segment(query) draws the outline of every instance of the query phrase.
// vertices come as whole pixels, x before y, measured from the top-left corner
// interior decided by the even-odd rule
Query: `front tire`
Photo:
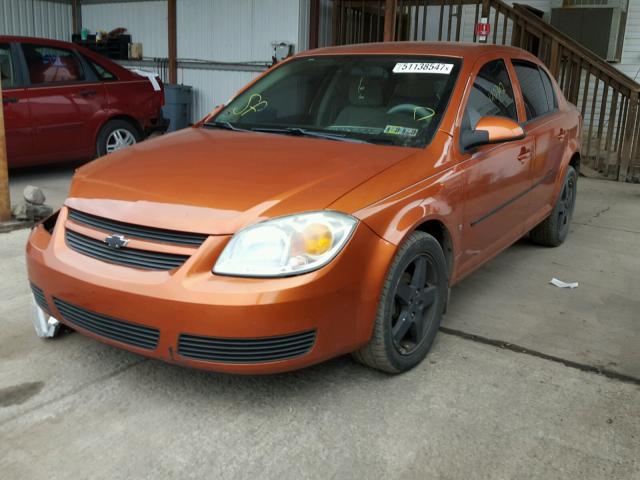
[[[448,281],[446,261],[441,246],[434,237],[423,232],[413,232],[400,247],[392,263],[384,283],[376,317],[371,341],[352,355],[359,362],[376,369],[391,373],[399,373],[409,370],[417,365],[423,360],[430,349],[439,327],[447,299]]]
[[[566,172],[561,191],[553,210],[550,215],[533,229],[530,233],[530,239],[537,244],[550,247],[555,247],[561,245],[565,240],[568,233],[573,212],[575,205],[577,190],[577,174],[575,168],[569,165]]]
[[[137,143],[143,138],[137,127],[127,120],[115,119],[107,122],[102,128],[98,136],[96,148],[97,156],[100,157]]]

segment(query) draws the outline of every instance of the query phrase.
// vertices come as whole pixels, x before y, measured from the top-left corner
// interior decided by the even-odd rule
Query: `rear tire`
[[[396,373],[407,371],[419,364],[429,351],[438,330],[446,303],[448,288],[448,279],[446,261],[441,246],[435,238],[423,232],[413,232],[400,247],[392,263],[384,283],[373,330],[371,341],[352,355],[355,360],[368,366],[385,372]]]
[[[96,152],[99,157],[137,143],[142,140],[142,135],[137,127],[132,123],[126,120],[120,119],[115,119],[107,122],[101,129],[97,139]]]
[[[555,206],[550,215],[533,229],[530,233],[530,239],[534,242],[542,246],[555,247],[561,245],[565,240],[568,233],[571,220],[575,204],[577,189],[577,174],[575,169],[569,165]]]

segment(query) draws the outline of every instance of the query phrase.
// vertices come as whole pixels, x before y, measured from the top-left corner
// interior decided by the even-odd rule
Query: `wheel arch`
[[[440,245],[444,254],[448,272],[449,279],[451,279],[453,273],[454,255],[454,248],[451,234],[445,223],[438,219],[433,218],[429,219],[425,219],[415,227],[413,231],[420,231],[428,234],[434,237]]]
[[[111,121],[116,120],[121,120],[126,121],[132,124],[138,131],[138,132],[142,138],[144,135],[144,131],[139,121],[134,117],[130,115],[124,114],[116,114],[107,118],[101,125],[96,136],[97,141],[97,136],[105,125]]]
[[[572,155],[569,161],[569,165],[573,167],[576,171],[577,174],[579,175],[580,172],[581,158],[580,152],[576,151]]]

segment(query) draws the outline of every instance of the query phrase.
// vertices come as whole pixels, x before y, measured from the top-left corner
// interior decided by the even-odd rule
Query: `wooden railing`
[[[491,26],[487,43],[512,45],[528,50],[543,61],[557,80],[567,99],[578,107],[583,117],[583,136],[582,163],[604,177],[627,181],[640,179],[640,85],[588,49],[545,22],[529,9],[520,5],[512,7],[500,0],[333,0],[332,27],[332,41],[334,45],[380,41],[478,41],[474,27],[480,18],[487,18]]]

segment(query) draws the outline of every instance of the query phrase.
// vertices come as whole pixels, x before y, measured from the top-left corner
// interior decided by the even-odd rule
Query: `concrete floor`
[[[0,320],[5,328],[0,338],[0,469],[2,479],[103,478],[389,478],[502,479],[511,478],[640,479],[640,186],[584,179],[580,181],[576,217],[567,243],[558,249],[544,249],[522,240],[456,287],[443,325],[453,333],[441,333],[425,363],[401,376],[388,376],[362,367],[343,357],[296,373],[265,377],[241,377],[210,374],[148,360],[72,334],[51,342],[35,338],[29,318],[29,293],[24,270],[23,251],[27,231],[0,235]],[[61,203],[68,177],[56,169],[52,175],[24,174],[13,180],[49,186],[52,206]],[[577,290],[559,289],[547,283],[553,277],[581,283]],[[492,345],[496,340],[518,345],[502,349]],[[604,369],[606,376],[583,370]]]

